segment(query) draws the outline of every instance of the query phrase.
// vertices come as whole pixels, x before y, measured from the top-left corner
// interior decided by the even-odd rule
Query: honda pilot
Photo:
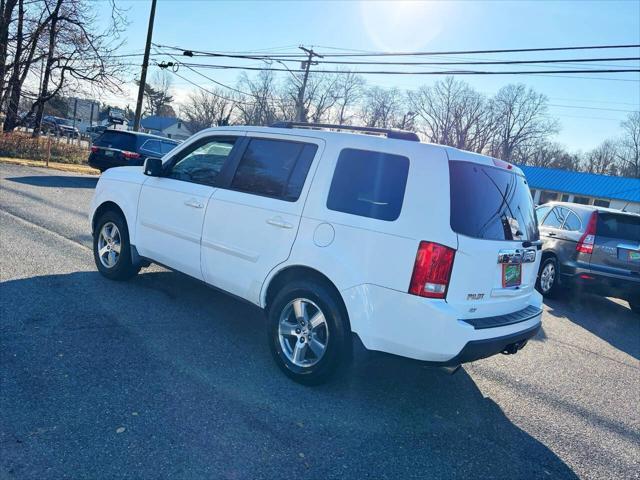
[[[510,163],[444,146],[422,143],[414,133],[392,130],[285,122],[271,127],[220,127],[201,131],[160,159],[149,158],[143,167],[112,168],[100,178],[93,198],[90,216],[96,267],[105,277],[120,281],[131,277],[151,261],[179,271],[264,308],[268,321],[268,343],[279,369],[295,380],[307,384],[322,382],[345,366],[355,341],[370,349],[438,365],[455,366],[499,353],[517,353],[541,327],[541,295],[534,289],[540,260],[538,227],[529,188],[522,171]]]

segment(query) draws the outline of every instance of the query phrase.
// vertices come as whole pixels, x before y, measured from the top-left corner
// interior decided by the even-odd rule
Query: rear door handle
[[[199,209],[204,208],[204,204],[200,202],[195,199],[190,199],[184,202],[185,205],[193,208],[197,208]]]
[[[271,225],[281,228],[289,229],[294,228],[292,224],[284,220],[279,216],[269,218],[266,222]]]
[[[555,237],[557,234],[553,232],[550,232],[546,234],[551,237]]]

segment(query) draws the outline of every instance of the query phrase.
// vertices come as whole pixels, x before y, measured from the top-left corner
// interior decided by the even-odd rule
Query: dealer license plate
[[[502,287],[512,287],[521,285],[522,273],[522,264],[502,264]]]

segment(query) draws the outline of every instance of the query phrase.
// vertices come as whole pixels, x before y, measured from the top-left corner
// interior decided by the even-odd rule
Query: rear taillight
[[[593,251],[595,240],[598,215],[597,211],[594,211],[591,215],[586,229],[584,233],[581,237],[576,246],[576,250],[581,253],[591,254]]]
[[[141,155],[140,154],[136,152],[126,151],[122,151],[122,156],[127,159],[136,159],[140,158]]]
[[[91,146],[91,152],[94,153],[98,152],[98,147],[96,146]]]
[[[409,293],[420,296],[431,298],[445,298],[450,279],[455,252],[453,249],[433,242],[421,241],[416,256],[414,267],[409,289]]]

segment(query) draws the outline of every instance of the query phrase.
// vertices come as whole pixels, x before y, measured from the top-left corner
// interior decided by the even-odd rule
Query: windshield
[[[511,171],[496,167],[461,161],[449,161],[450,173],[451,227],[457,233],[471,237],[492,240],[506,240],[533,241],[538,240],[539,236],[532,198],[525,178]]]
[[[57,124],[62,125],[71,126],[71,122],[69,120],[61,118],[56,118],[55,121]]]

